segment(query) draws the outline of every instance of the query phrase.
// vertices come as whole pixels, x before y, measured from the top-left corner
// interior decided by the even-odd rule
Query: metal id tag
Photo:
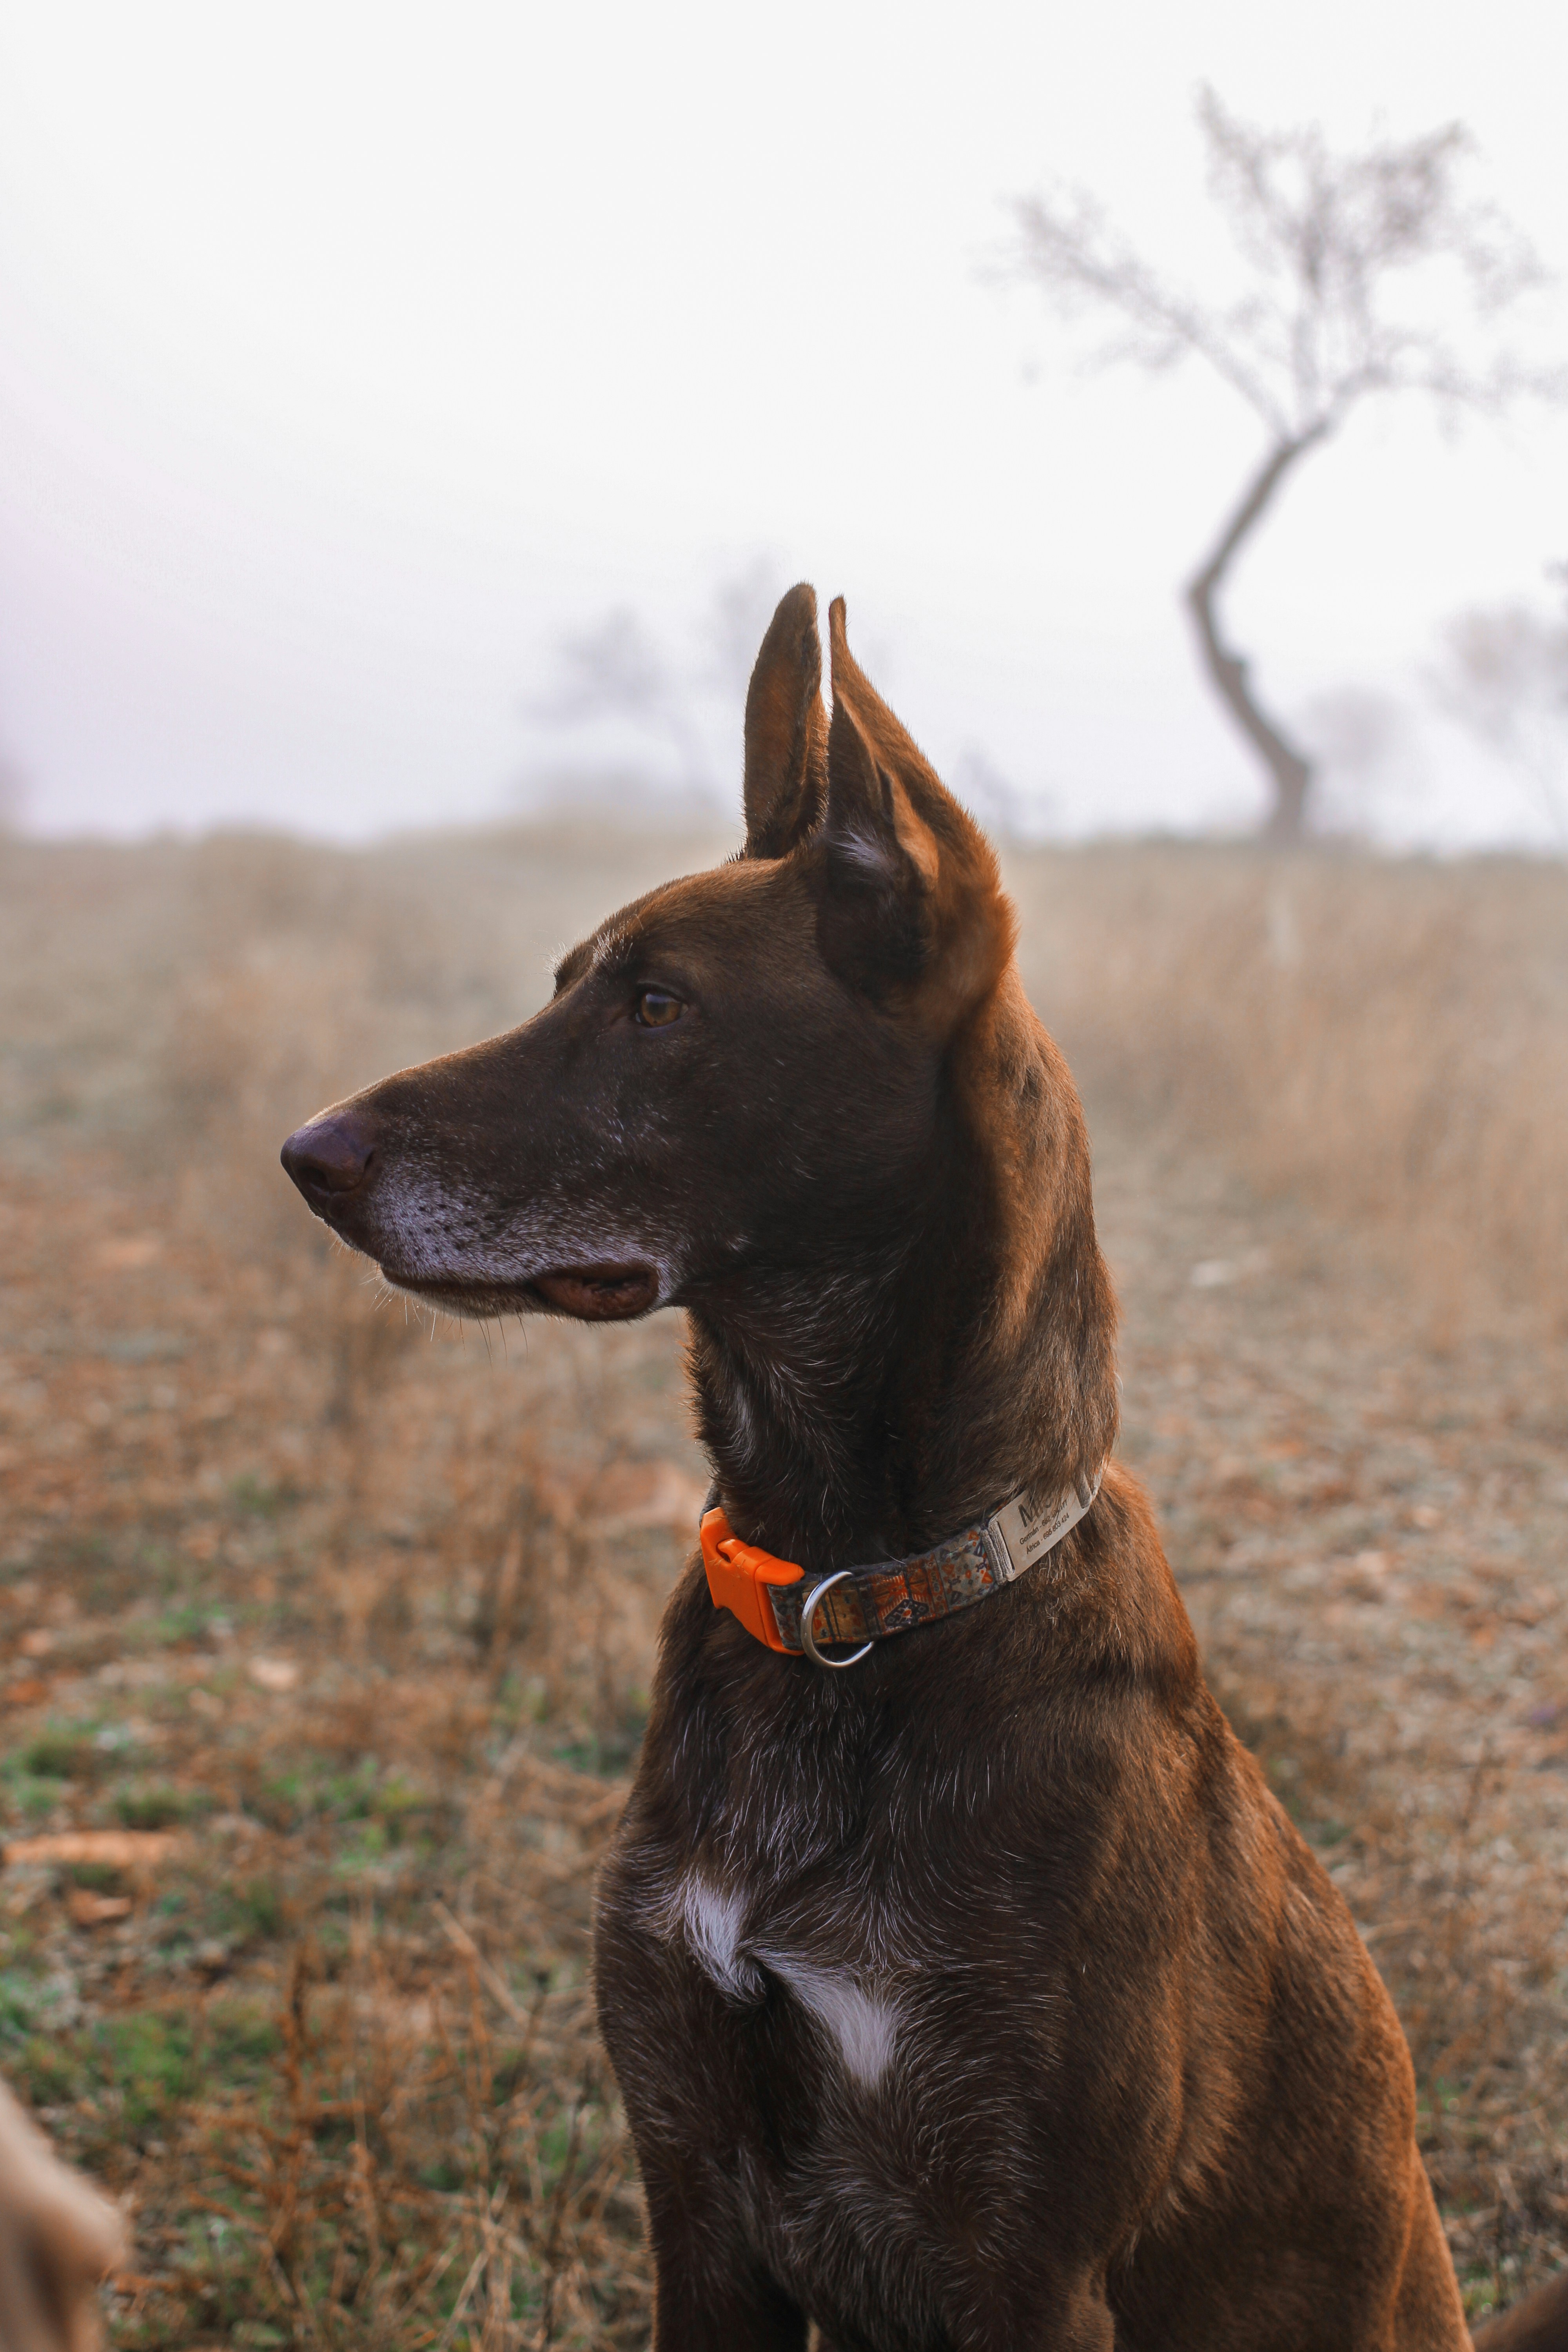
[[[1098,1477],[1092,1486],[1068,1489],[1061,1495],[1042,1497],[1027,1487],[992,1515],[986,1524],[995,1555],[1009,1582],[1037,1562],[1085,1516],[1099,1492],[1100,1481]]]

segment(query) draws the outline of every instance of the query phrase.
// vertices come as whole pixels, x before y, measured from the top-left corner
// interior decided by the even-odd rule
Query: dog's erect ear
[[[819,873],[819,939],[825,958],[845,979],[872,993],[929,982],[937,999],[952,1005],[966,1003],[994,983],[1012,950],[1012,920],[989,845],[967,814],[949,794],[904,728],[873,688],[847,649],[844,601],[837,598],[829,612],[833,709],[828,738],[826,806],[810,851]]]
[[[843,977],[875,994],[887,986],[917,982],[930,961],[931,898],[941,871],[938,845],[897,772],[879,757],[877,744],[840,687],[836,645],[834,706],[829,733],[827,805],[815,849],[820,876],[819,939],[826,959]]]
[[[822,668],[815,591],[804,582],[790,590],[781,601],[763,640],[749,683],[744,722],[744,806],[747,827],[746,855],[759,859],[785,856],[809,835],[820,817],[826,794],[827,721],[820,693]]]

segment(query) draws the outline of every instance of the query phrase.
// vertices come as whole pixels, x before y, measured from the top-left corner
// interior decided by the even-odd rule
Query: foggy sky
[[[1340,142],[1464,117],[1486,151],[1486,182],[1556,269],[1568,264],[1561,121],[1568,16],[1543,0],[1475,8],[1342,0],[1289,14],[1232,0],[952,9],[801,5],[782,15],[710,5],[544,9],[14,5],[0,9],[0,753],[26,782],[28,822],[49,832],[261,820],[340,835],[501,813],[530,779],[586,764],[681,766],[672,740],[548,723],[559,639],[628,606],[689,687],[709,791],[733,795],[741,713],[703,628],[717,582],[844,592],[861,656],[940,765],[1005,782],[1056,830],[1247,824],[1262,790],[1195,675],[1175,594],[1259,447],[1248,412],[1200,375],[1085,378],[1036,299],[994,282],[1007,197],[1058,175],[1091,184],[1174,276],[1223,268],[1190,100],[1205,78],[1241,113],[1277,122],[1319,118]],[[1387,408],[1310,461],[1237,575],[1228,622],[1284,713],[1343,687],[1377,688],[1415,709],[1440,620],[1474,603],[1547,598],[1543,565],[1567,551],[1568,418],[1534,415],[1449,440],[1417,409]],[[1457,843],[1538,837],[1528,793],[1427,715],[1375,785],[1373,817],[1385,837]]]

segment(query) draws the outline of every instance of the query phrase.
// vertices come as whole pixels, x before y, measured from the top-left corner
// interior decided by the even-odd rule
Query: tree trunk
[[[1301,837],[1306,800],[1313,773],[1312,766],[1261,709],[1250,688],[1247,662],[1225,644],[1215,609],[1215,598],[1237,551],[1262,517],[1287,472],[1329,429],[1321,424],[1300,436],[1277,443],[1248,485],[1205,565],[1191,580],[1184,593],[1197,630],[1205,669],[1226,709],[1266,767],[1271,784],[1272,806],[1265,830],[1267,839],[1292,844]]]

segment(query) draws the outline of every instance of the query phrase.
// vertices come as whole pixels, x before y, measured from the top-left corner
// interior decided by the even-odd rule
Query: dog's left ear
[[[816,827],[826,797],[827,721],[821,697],[822,667],[815,590],[804,582],[790,590],[781,601],[763,640],[749,683],[744,722],[744,805],[747,825],[746,856],[759,859],[787,856]]]
[[[954,1014],[992,987],[1011,955],[1014,925],[989,844],[939,778],[848,652],[844,600],[837,599],[830,609],[833,710],[828,737],[826,805],[807,853],[817,874],[819,941],[827,962],[849,983],[878,998],[893,990],[918,989]]]

